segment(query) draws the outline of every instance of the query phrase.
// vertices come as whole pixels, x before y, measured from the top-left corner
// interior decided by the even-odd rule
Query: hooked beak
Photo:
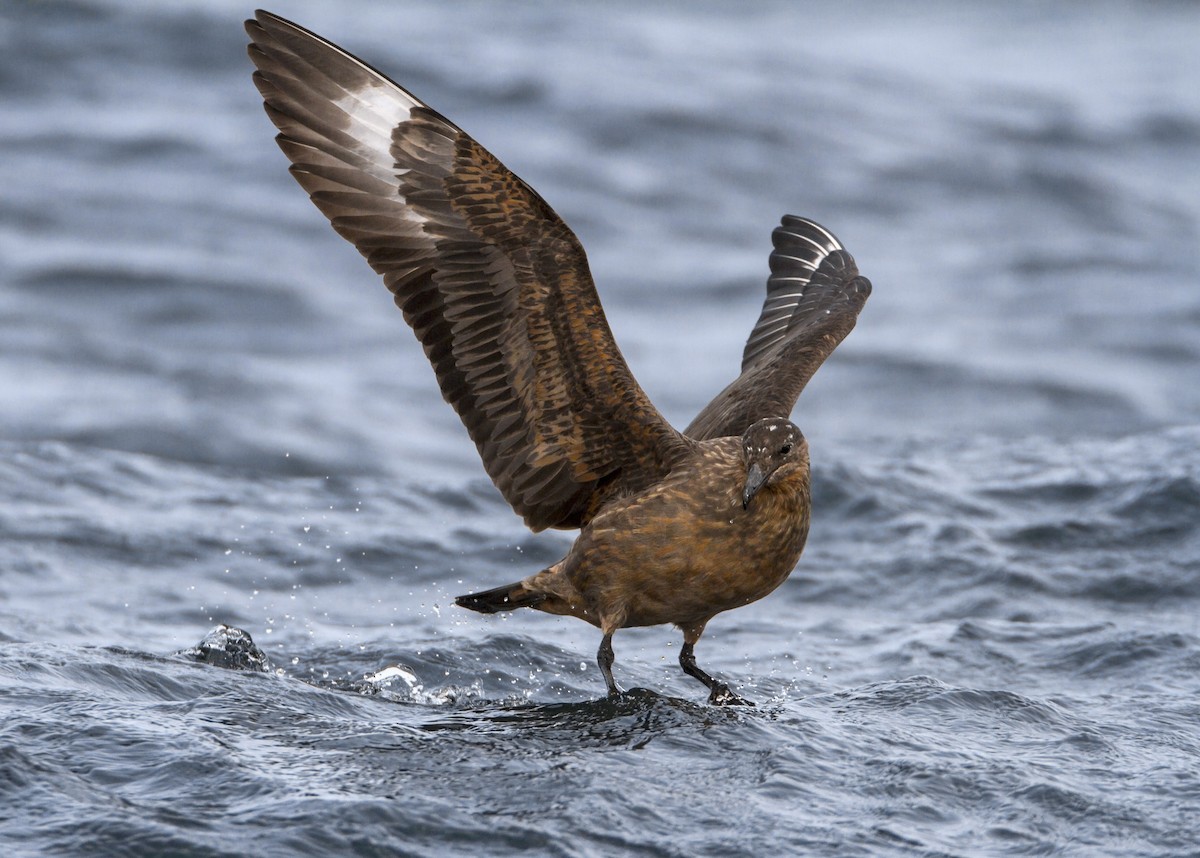
[[[743,509],[747,509],[751,499],[755,496],[765,483],[767,478],[767,474],[758,463],[752,463],[747,472],[746,479],[742,495],[743,505]]]

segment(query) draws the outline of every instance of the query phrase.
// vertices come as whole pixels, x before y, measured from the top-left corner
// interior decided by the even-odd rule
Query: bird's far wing
[[[774,250],[770,258],[771,273],[762,312],[745,345],[741,374],[706,406],[684,432],[696,440],[742,434],[753,421],[765,417],[788,417],[807,382],[853,327],[872,287],[867,279],[860,276],[854,260],[834,235],[810,219],[788,215],[772,234]]]
[[[282,18],[260,11],[246,23],[256,82],[294,176],[338,232],[355,245],[390,289],[433,365],[443,395],[459,414],[500,492],[532,529],[582,526],[609,495],[650,485],[690,444],[664,420],[637,384],[616,345],[599,302],[583,250],[576,237],[542,198],[467,134],[380,73],[333,44]]]

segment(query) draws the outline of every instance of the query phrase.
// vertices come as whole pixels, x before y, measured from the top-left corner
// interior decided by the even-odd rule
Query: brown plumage
[[[744,350],[741,374],[680,434],[660,415],[632,376],[610,332],[579,240],[541,197],[463,131],[371,67],[326,40],[261,10],[246,24],[257,85],[295,177],[337,232],[354,244],[384,281],[425,348],[444,396],[461,417],[495,485],[530,528],[582,528],[565,559],[515,584],[458,598],[458,604],[484,613],[526,607],[583,618],[604,632],[598,659],[610,693],[618,693],[612,674],[611,635],[620,627],[674,623],[684,631],[681,667],[710,687],[713,702],[742,702],[696,666],[692,648],[713,615],[761,598],[783,582],[800,556],[810,523],[808,443],[787,417],[811,375],[852,328],[871,288],[837,238],[810,220],[787,215],[775,232],[766,302]]]

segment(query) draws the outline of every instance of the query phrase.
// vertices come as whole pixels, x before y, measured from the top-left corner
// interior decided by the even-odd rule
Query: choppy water
[[[650,396],[680,426],[731,377],[761,298],[770,229],[785,210],[815,217],[841,235],[876,288],[858,327],[803,396],[796,417],[813,444],[816,509],[810,546],[790,582],[765,601],[714,620],[697,656],[760,705],[752,711],[714,708],[676,666],[676,633],[662,628],[617,635],[617,676],[641,690],[616,703],[602,699],[592,628],[535,613],[485,619],[452,607],[453,594],[509,580],[561,555],[569,534],[528,535],[494,491],[386,292],[292,184],[250,81],[240,22],[252,9],[227,0],[23,2],[0,5],[0,841],[11,855],[480,854],[1147,855],[1200,855],[1200,124],[1200,7],[1190,4],[812,6],[808,4],[487,4],[282,2],[274,9],[363,54],[469,130],[544,194],[582,237],[618,340]],[[271,662],[264,672],[223,670],[184,653],[221,622],[249,631]]]

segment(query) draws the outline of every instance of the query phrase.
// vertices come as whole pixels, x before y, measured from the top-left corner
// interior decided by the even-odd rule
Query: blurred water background
[[[876,288],[857,328],[807,389],[794,416],[812,443],[816,505],[810,545],[791,579],[767,600],[714,620],[697,656],[759,705],[752,711],[713,708],[677,667],[677,632],[665,628],[622,632],[616,639],[618,677],[642,690],[619,702],[602,701],[593,628],[537,614],[484,619],[452,607],[454,594],[507,581],[561,557],[571,534],[529,535],[495,492],[387,292],[293,184],[251,81],[241,23],[253,8],[226,0],[5,0],[0,10],[0,837],[10,855],[552,854],[557,855],[1199,855],[1200,748],[1200,6],[1189,3],[469,3],[282,0],[273,8],[364,57],[469,131],[544,195],[582,238],[617,340],[651,398],[680,427],[733,376],[763,294],[770,230],[785,211],[813,217],[840,235]],[[227,670],[180,655],[220,622],[249,631],[271,662],[267,672]]]

